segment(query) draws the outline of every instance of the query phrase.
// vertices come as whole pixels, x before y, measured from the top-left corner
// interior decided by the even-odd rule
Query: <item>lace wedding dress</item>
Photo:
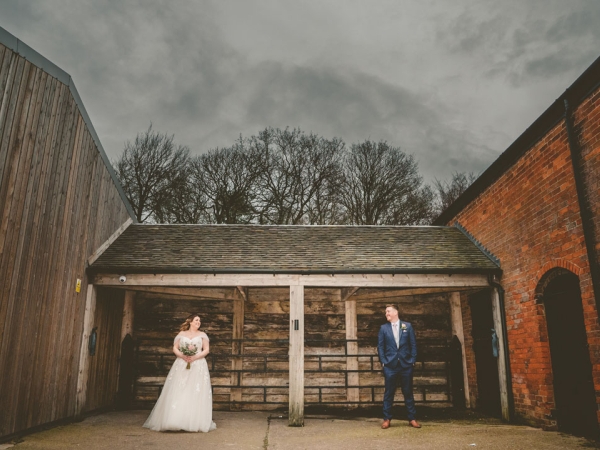
[[[216,429],[216,425],[212,420],[212,397],[210,377],[207,363],[205,358],[193,361],[190,368],[186,369],[187,364],[182,358],[177,358],[169,372],[159,398],[146,422],[142,426],[157,431],[172,430],[176,431],[181,430],[193,432],[206,432]],[[174,345],[180,346],[178,341],[187,341],[195,344],[198,348],[202,348],[202,339],[209,340],[205,333],[190,339],[180,333],[175,339]]]

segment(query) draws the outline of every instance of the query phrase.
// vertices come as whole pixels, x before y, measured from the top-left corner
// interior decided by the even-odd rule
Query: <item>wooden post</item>
[[[80,352],[77,388],[77,393],[75,411],[75,416],[80,417],[85,406],[87,390],[87,385],[89,373],[89,362],[88,340],[93,326],[96,307],[96,301],[97,289],[95,285],[89,284],[87,289],[86,304],[84,318],[83,331]]]
[[[304,286],[300,285],[292,285],[290,288],[290,329],[289,352],[289,426],[300,427],[304,425]]]
[[[494,327],[498,340],[498,362],[497,360],[499,378],[500,398],[501,402],[502,418],[507,422],[510,418],[509,412],[508,391],[508,382],[506,369],[507,365],[506,357],[504,349],[505,338],[502,323],[502,315],[505,312],[501,310],[500,303],[499,293],[497,288],[492,288],[492,308]]]
[[[452,334],[457,336],[461,345],[463,376],[465,403],[466,408],[470,408],[470,396],[468,378],[467,365],[464,341],[464,333],[462,315],[460,292],[452,292],[449,298],[452,328]]]
[[[125,293],[124,300],[123,314],[121,336],[121,344],[128,333],[130,335],[133,337],[133,327],[135,304],[135,298],[136,292],[127,290]]]
[[[347,342],[347,355],[358,355],[358,342],[354,341],[357,339],[357,318],[356,299],[345,299],[345,313],[346,339],[354,342]],[[347,401],[355,403],[348,406],[352,407],[357,407],[359,402],[359,388],[347,388]],[[358,370],[358,356],[347,356],[347,365],[346,369],[349,371]],[[348,386],[359,386],[359,372],[348,372],[347,374]]]
[[[230,394],[230,410],[241,410],[242,389],[234,386],[242,386],[242,375],[241,371],[243,366],[243,361],[242,357],[243,349],[243,345],[241,341],[236,341],[243,338],[244,319],[245,309],[245,301],[247,297],[247,290],[238,286],[236,292],[239,297],[233,300],[233,310],[232,351],[232,368]]]

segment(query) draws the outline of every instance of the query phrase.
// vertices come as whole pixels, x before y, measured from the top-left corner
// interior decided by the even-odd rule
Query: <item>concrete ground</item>
[[[74,449],[98,450],[105,449],[134,450],[199,448],[204,449],[249,449],[271,450],[304,449],[318,450],[407,449],[430,449],[441,450],[464,449],[540,449],[557,450],[591,448],[599,448],[596,442],[556,432],[549,432],[530,427],[504,424],[497,420],[475,416],[459,418],[435,417],[423,417],[421,430],[409,428],[406,421],[394,420],[390,429],[382,431],[379,418],[307,415],[304,428],[292,428],[287,426],[287,418],[280,413],[258,412],[214,412],[213,418],[218,429],[210,433],[156,432],[141,428],[149,411],[124,411],[107,413],[89,417],[82,421],[28,435],[10,443],[0,444],[0,449],[24,450],[35,449],[53,450]]]

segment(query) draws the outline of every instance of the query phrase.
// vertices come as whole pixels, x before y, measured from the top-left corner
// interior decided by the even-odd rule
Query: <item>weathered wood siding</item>
[[[212,289],[222,293],[216,298],[194,298],[165,294],[138,292],[136,298],[134,333],[137,351],[135,368],[134,407],[150,408],[157,399],[167,374],[175,358],[171,347],[179,325],[190,312],[199,312],[202,317],[202,327],[211,338],[211,352],[207,360],[211,373],[215,409],[268,409],[288,407],[289,287],[277,288],[247,288],[244,302],[243,337],[241,345],[242,367],[240,372],[232,371],[232,347],[235,288]],[[305,288],[305,401],[307,406],[322,405],[346,406],[359,404],[370,405],[382,403],[384,382],[376,350],[379,327],[386,322],[384,311],[387,303],[399,304],[401,319],[413,323],[417,335],[419,354],[415,375],[415,396],[418,403],[449,406],[450,400],[448,359],[451,330],[448,294],[435,294],[416,296],[402,296],[396,291],[380,289],[362,289],[350,298],[356,299],[359,397],[357,402],[349,393],[353,385],[347,381],[347,371],[352,355],[347,351],[346,328],[346,302],[341,300],[340,289]],[[241,398],[236,393],[241,387]],[[397,400],[403,400],[398,391]]]
[[[87,285],[85,270],[86,260],[129,216],[69,87],[6,47],[0,46],[0,437],[32,427],[72,416],[75,409],[78,362]],[[77,278],[82,280],[81,293],[75,292]]]
[[[91,411],[114,404],[118,386],[119,361],[121,345],[121,328],[123,316],[124,296],[124,291],[113,289],[99,289],[97,297],[93,328],[96,328],[97,338],[95,355],[90,356],[89,377],[87,384],[87,393],[84,411]]]

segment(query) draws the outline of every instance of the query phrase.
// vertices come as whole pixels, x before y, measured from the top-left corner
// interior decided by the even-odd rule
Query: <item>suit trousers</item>
[[[385,365],[383,369],[385,381],[385,385],[383,407],[383,416],[384,420],[392,420],[392,409],[395,393],[399,385],[404,397],[409,421],[416,419],[416,411],[413,390],[413,373],[414,369],[412,366],[408,368],[402,368],[399,363],[394,369]]]

